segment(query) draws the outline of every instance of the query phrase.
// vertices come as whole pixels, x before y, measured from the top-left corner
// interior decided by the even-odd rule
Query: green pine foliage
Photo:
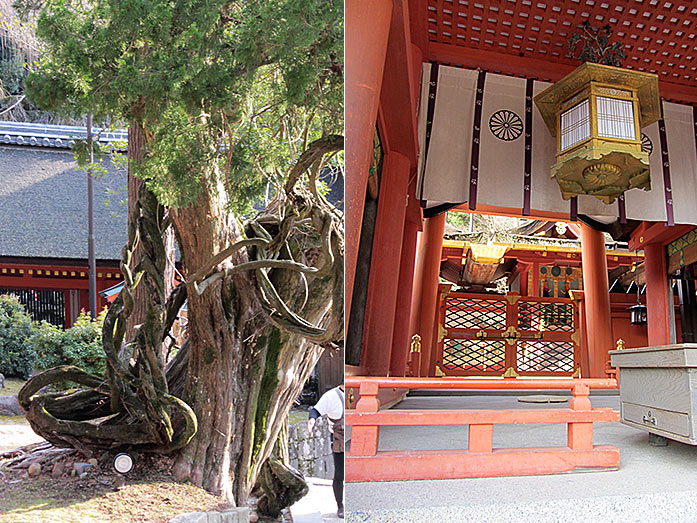
[[[0,372],[7,377],[29,378],[36,359],[36,355],[31,345],[30,340],[33,332],[31,319],[15,296],[0,295]]]
[[[48,49],[37,68],[25,81],[28,98],[45,109],[76,118],[92,111],[95,121],[137,122],[143,127],[147,145],[145,158],[137,172],[162,203],[177,208],[195,201],[200,191],[227,190],[232,212],[249,214],[268,186],[280,187],[280,179],[311,140],[343,129],[343,3],[336,0],[242,0],[234,3],[227,0],[44,0],[37,24],[37,34]],[[18,7],[28,10],[37,5],[33,0],[20,0]]]
[[[64,329],[45,321],[35,323],[34,332],[30,341],[32,347],[38,357],[36,366],[40,369],[49,369],[61,365],[75,365],[90,373],[97,375],[103,375],[105,370],[105,357],[102,347],[102,326],[106,312],[105,308],[93,322],[88,313],[82,312],[70,329]]]

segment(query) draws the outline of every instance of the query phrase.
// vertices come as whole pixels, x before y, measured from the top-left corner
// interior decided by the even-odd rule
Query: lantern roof
[[[582,65],[556,83],[537,95],[534,100],[551,134],[556,137],[557,131],[557,123],[556,119],[560,105],[571,97],[585,86],[593,82],[601,83],[619,88],[630,88],[636,90],[639,99],[640,117],[640,124],[642,128],[655,122],[661,118],[660,100],[658,86],[658,76],[654,74],[588,62]]]

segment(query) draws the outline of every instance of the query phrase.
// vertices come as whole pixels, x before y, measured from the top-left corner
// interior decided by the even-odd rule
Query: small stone
[[[569,398],[565,396],[553,395],[530,395],[518,397],[518,402],[527,403],[563,403],[567,402]]]
[[[34,477],[38,476],[41,472],[41,465],[38,463],[32,463],[28,468],[28,473],[30,477]]]
[[[16,395],[0,395],[0,415],[8,416],[12,416],[23,415],[25,412],[18,402]]]
[[[77,462],[73,464],[73,470],[75,473],[75,475],[81,476],[85,474],[91,469],[92,469],[92,465],[88,463],[85,463]]]
[[[63,475],[65,468],[64,463],[60,462],[58,462],[54,464],[51,473],[52,478],[57,478]]]
[[[93,468],[97,468],[98,466],[98,461],[96,458],[92,458],[88,460],[88,462]]]
[[[255,523],[257,522],[259,518],[257,514],[253,512],[251,514],[250,512],[249,520],[251,523]]]

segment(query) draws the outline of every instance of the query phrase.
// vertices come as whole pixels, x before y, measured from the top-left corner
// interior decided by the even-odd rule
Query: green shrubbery
[[[32,323],[31,319],[15,296],[0,295],[0,372],[8,377],[29,378],[33,369],[45,370],[60,365],[74,365],[96,375],[103,375],[105,370],[105,357],[102,348],[102,327],[106,309],[93,322],[88,313],[81,313],[71,328],[66,330],[45,321]]]
[[[0,80],[3,89],[7,94],[14,95],[21,94],[25,69],[23,64],[17,57],[9,60],[0,60]]]
[[[8,377],[16,377],[27,379],[30,375],[36,360],[36,355],[31,344],[31,340],[34,330],[30,317],[26,312],[15,296],[0,295],[0,372]]]
[[[88,313],[81,313],[76,321],[70,329],[65,330],[45,321],[34,324],[34,334],[31,339],[31,343],[38,357],[36,368],[47,369],[62,365],[74,365],[96,375],[103,375],[105,368],[105,357],[102,348],[102,325],[106,312],[106,308],[93,322]]]

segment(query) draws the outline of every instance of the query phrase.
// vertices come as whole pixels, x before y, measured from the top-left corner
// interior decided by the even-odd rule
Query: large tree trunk
[[[189,360],[184,400],[192,407],[199,420],[199,430],[193,440],[182,452],[174,474],[181,479],[188,479],[227,499],[243,503],[246,498],[245,467],[238,467],[245,452],[244,423],[255,397],[251,390],[258,375],[254,372],[260,326],[264,323],[251,280],[245,273],[237,277],[234,282],[220,281],[210,286],[199,296],[189,280],[187,284],[189,325]],[[172,213],[177,230],[183,261],[183,271],[186,278],[208,263],[213,256],[242,237],[239,227],[225,209],[225,201],[202,192],[196,204]],[[247,261],[244,250],[240,250],[222,265],[237,264]]]
[[[199,420],[199,432],[182,452],[175,467],[175,476],[181,480],[187,479],[239,505],[245,503],[261,472],[261,467],[271,455],[287,414],[323,351],[321,346],[301,335],[290,333],[271,322],[261,302],[259,281],[252,270],[221,278],[199,294],[191,276],[224,249],[246,237],[234,217],[226,212],[225,203],[219,193],[202,193],[195,205],[172,212],[182,255],[184,276],[187,280],[189,320],[189,362],[184,400],[192,407]],[[326,323],[333,301],[342,298],[343,276],[335,268],[317,273],[305,281],[297,271],[275,270],[269,273],[272,284],[291,309],[301,312],[303,318],[314,325]],[[304,230],[302,246],[289,235],[289,240],[278,256],[291,260],[300,259],[311,264],[322,258],[320,233],[313,235]],[[219,265],[220,270],[230,269],[250,261],[247,249],[241,249]],[[280,235],[283,225],[268,227],[272,233]],[[331,323],[341,325],[343,318],[334,318]]]
[[[180,480],[188,479],[238,505],[244,505],[258,479],[265,507],[276,512],[301,492],[305,485],[272,456],[282,433],[283,422],[323,350],[341,340],[343,321],[343,239],[337,216],[316,193],[294,187],[300,175],[329,151],[342,145],[340,136],[321,140],[302,155],[273,207],[242,227],[229,211],[224,190],[203,190],[192,204],[165,215],[153,194],[143,189],[129,225],[129,239],[122,264],[126,285],[104,319],[103,342],[108,364],[108,382],[73,367],[59,367],[31,379],[17,395],[34,429],[55,444],[88,450],[131,448],[157,452],[178,452],[173,474]],[[155,351],[170,329],[175,313],[188,295],[189,340],[164,373]],[[177,232],[186,284],[166,300],[164,290],[165,250],[161,234],[171,220]],[[144,324],[134,331],[135,339],[122,344],[128,316],[134,309],[133,291],[141,286],[148,290]],[[36,394],[42,387],[68,378],[87,387],[76,393]],[[143,241],[142,261],[134,269],[132,261],[134,247]],[[215,163],[206,179],[218,179]]]
[[[146,151],[146,143],[142,128],[138,122],[133,120],[128,130],[128,213],[129,219],[134,216],[134,212],[138,203],[139,195],[144,182],[135,175],[135,171],[142,161]],[[126,327],[125,340],[131,340],[135,338],[137,327],[144,322],[150,299],[148,291],[144,285],[139,285],[133,291],[133,309],[127,320]],[[175,244],[174,231],[170,226],[163,234],[163,241],[168,258],[164,272],[165,296],[168,300],[174,288],[174,261]],[[168,337],[157,347],[157,354],[163,367],[167,364],[171,350],[172,340]],[[132,265],[136,267],[141,260],[143,247],[142,243],[138,243],[133,251],[132,258]]]

